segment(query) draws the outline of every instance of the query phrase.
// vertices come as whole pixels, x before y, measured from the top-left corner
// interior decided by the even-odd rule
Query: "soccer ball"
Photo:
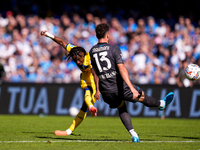
[[[76,107],[71,107],[69,110],[69,112],[70,116],[74,117],[79,113],[79,109]]]
[[[185,75],[189,80],[194,81],[199,79],[200,77],[200,67],[198,65],[194,64],[189,64],[185,70]]]

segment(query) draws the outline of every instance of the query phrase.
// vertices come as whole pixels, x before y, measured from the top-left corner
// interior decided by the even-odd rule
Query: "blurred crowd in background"
[[[53,12],[47,12],[46,15],[41,16],[37,13],[38,7],[33,5],[31,13],[23,14],[15,10],[4,11],[0,17],[0,67],[2,80],[5,82],[25,82],[48,83],[78,83],[80,80],[80,71],[72,60],[65,60],[65,50],[59,45],[50,39],[40,35],[41,31],[45,30],[52,34],[61,38],[74,45],[80,46],[84,47],[87,51],[98,42],[95,33],[95,26],[100,23],[108,23],[110,26],[110,43],[118,45],[122,51],[125,65],[129,72],[131,81],[136,84],[162,84],[177,85],[180,87],[188,87],[196,84],[200,84],[200,81],[191,82],[185,78],[184,71],[185,67],[190,63],[194,63],[200,65],[200,18],[194,23],[190,16],[179,15],[176,19],[164,18],[156,18],[152,15],[136,16],[134,12],[123,18],[111,13],[92,13],[92,10],[86,11],[80,15],[80,13],[72,12],[70,9],[59,15],[53,15]],[[101,11],[105,11],[101,6]]]

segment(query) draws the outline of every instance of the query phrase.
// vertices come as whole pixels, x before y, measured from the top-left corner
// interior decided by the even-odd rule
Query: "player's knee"
[[[85,88],[84,93],[85,93],[85,97],[87,97],[89,94],[89,97],[92,93],[90,89],[89,88]]]
[[[143,92],[145,91],[141,91],[140,98],[139,96],[138,102],[140,102],[144,101],[144,100],[147,95]]]

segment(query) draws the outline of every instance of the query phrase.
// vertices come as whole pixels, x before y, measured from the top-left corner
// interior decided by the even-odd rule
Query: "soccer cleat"
[[[164,110],[167,105],[170,104],[173,99],[174,95],[174,94],[175,93],[171,92],[167,94],[163,100],[165,101],[165,106],[164,107],[160,107],[159,109],[160,111]]]
[[[60,136],[67,136],[67,132],[65,131],[56,130],[54,133],[55,135]]]
[[[132,142],[137,143],[139,143],[140,142],[139,137],[133,136],[132,138]]]
[[[97,116],[97,108],[93,106],[90,108],[91,117],[92,116],[93,117]]]

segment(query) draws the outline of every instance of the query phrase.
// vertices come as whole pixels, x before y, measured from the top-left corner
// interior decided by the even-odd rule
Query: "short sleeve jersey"
[[[118,46],[105,43],[98,43],[92,47],[89,53],[90,53],[91,61],[93,68],[94,68],[96,73],[99,78],[99,88],[102,94],[103,93],[117,93],[122,92],[128,87],[124,81],[123,80],[120,74],[118,69],[117,64],[124,63],[123,60],[122,54],[120,49]]]

